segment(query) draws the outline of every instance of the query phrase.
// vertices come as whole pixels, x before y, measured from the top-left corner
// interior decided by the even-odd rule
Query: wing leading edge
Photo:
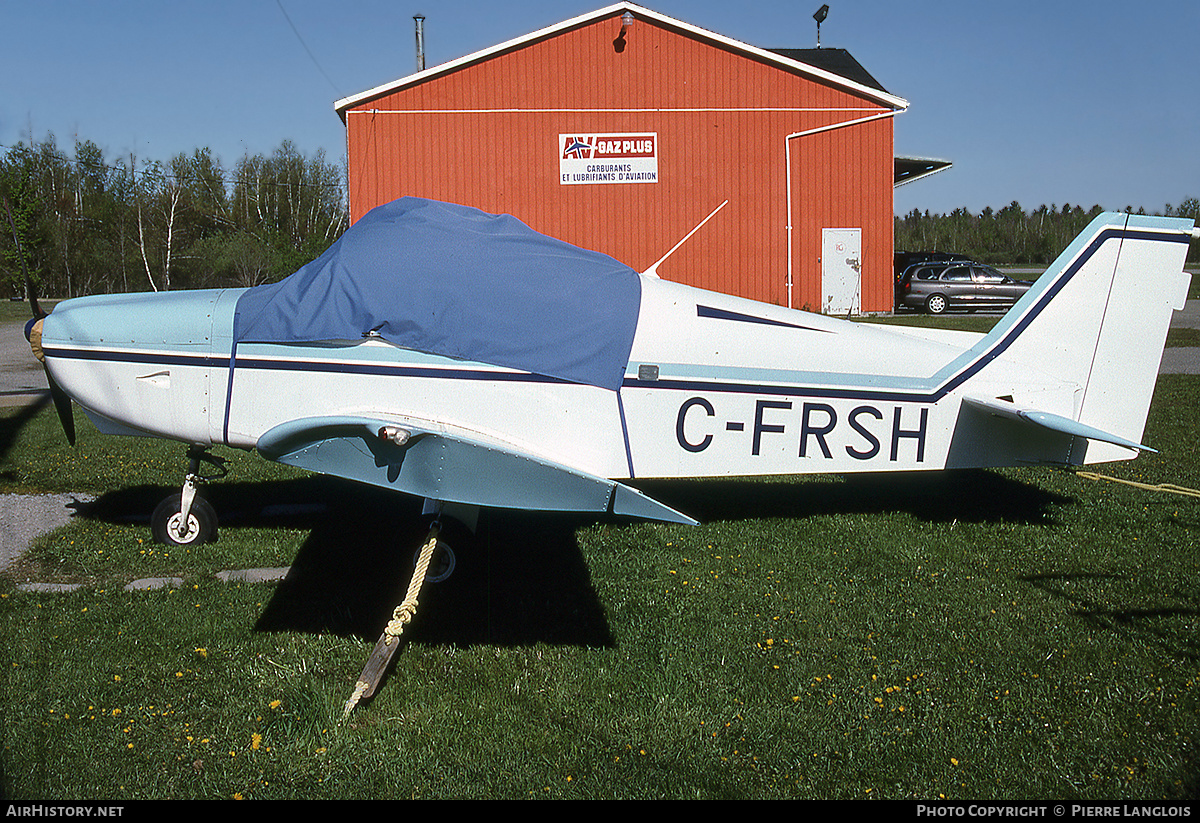
[[[617,515],[694,525],[698,522],[622,483],[504,447],[433,429],[358,416],[338,416],[294,420],[274,427],[258,438],[257,449],[261,455],[276,462],[436,500],[488,507],[534,510],[610,512]]]

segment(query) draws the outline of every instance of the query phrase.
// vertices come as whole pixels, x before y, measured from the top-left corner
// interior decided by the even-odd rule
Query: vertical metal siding
[[[889,111],[879,104],[661,26],[639,21],[628,33],[624,53],[613,50],[620,23],[616,17],[571,30],[405,88],[347,111],[351,217],[402,195],[426,196],[514,214],[534,228],[577,245],[601,251],[644,271],[726,199],[729,204],[658,270],[664,278],[778,304],[787,303],[787,135]],[[801,150],[793,151],[795,306],[819,306],[820,227],[846,224],[864,228],[864,311],[891,309],[892,167],[891,119],[800,138]],[[657,132],[660,182],[651,184],[560,185],[558,134]]]
[[[793,262],[797,276],[793,299],[795,307],[816,310],[821,304],[821,234],[823,228],[862,228],[862,310],[866,312],[890,311],[893,305],[892,284],[892,121],[884,119],[797,138],[792,155],[794,200],[793,235]]]

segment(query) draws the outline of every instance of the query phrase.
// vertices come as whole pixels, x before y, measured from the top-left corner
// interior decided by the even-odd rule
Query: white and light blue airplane
[[[1184,307],[1189,279],[1182,269],[1190,241],[1200,236],[1190,220],[1111,214],[1098,217],[987,335],[852,322],[696,289],[636,271],[610,258],[539,235],[513,218],[423,199],[403,198],[366,214],[321,257],[279,283],[254,288],[84,297],[62,302],[30,330],[55,392],[75,400],[102,432],[165,437],[189,445],[192,462],[185,483],[154,515],[156,537],[175,544],[207,540],[216,529],[216,515],[196,492],[197,465],[214,445],[256,451],[265,458],[406,493],[469,515],[480,507],[593,512],[684,523],[696,521],[634,488],[639,479],[910,471],[1047,464],[1072,466],[1133,458],[1138,453],[1172,311]]]

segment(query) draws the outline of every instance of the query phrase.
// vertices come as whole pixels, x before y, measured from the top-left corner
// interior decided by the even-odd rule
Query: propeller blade
[[[62,426],[70,445],[74,447],[76,440],[76,433],[73,415],[73,408],[71,399],[67,393],[61,389],[51,376],[47,368],[46,375],[51,395]]]
[[[5,208],[24,274],[27,293],[33,318],[25,326],[25,336],[30,342],[36,356],[42,361],[49,389],[61,424],[71,446],[75,445],[76,435],[71,398],[54,380],[45,364],[45,360],[41,350],[41,322],[49,313],[42,311],[37,298],[36,288],[28,271],[8,199],[5,196]]]
[[[73,410],[71,398],[55,381],[47,366],[41,344],[42,336],[42,318],[36,318],[26,325],[26,336],[37,359],[42,362],[49,390],[63,428],[71,446],[75,445],[76,433],[73,416]]]

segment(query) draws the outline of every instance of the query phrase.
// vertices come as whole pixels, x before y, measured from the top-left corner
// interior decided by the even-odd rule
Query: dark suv
[[[897,284],[896,305],[900,307],[926,311],[931,314],[940,314],[952,308],[968,309],[1009,308],[1027,292],[1033,282],[1015,280],[989,266],[977,263],[957,261],[952,263],[920,263],[910,266],[901,276]]]

